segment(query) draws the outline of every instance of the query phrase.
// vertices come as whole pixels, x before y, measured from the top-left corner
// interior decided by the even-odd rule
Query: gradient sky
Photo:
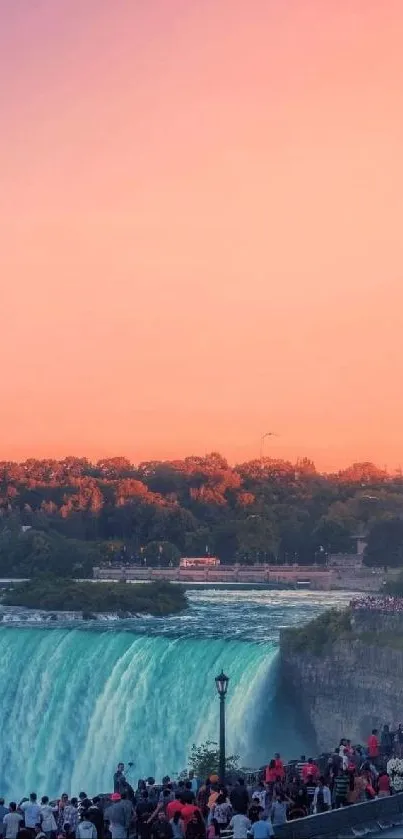
[[[266,452],[283,457],[311,456],[321,468],[338,468],[354,460],[370,459],[391,468],[403,463],[403,0],[2,0],[0,14],[0,343],[1,354],[0,457],[86,455],[93,458],[124,453],[134,460],[173,457],[218,449],[233,462],[258,455],[260,434],[274,429],[280,436],[267,441]]]

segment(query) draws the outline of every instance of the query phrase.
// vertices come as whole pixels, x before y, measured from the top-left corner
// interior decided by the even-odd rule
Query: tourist
[[[249,796],[243,778],[238,778],[237,782],[231,791],[230,796],[230,801],[234,814],[239,814],[246,815],[248,808],[249,800]]]
[[[172,830],[172,835],[173,839],[184,839],[185,833],[184,823],[181,817],[181,812],[177,809],[173,816],[169,820]]]
[[[365,791],[366,785],[366,780],[364,776],[360,774],[355,774],[353,778],[353,783],[351,783],[351,776],[350,781],[349,789],[347,795],[347,804],[363,803],[366,799],[366,795]]]
[[[65,811],[68,804],[68,793],[63,793],[54,811],[57,825],[57,832],[59,833],[63,831],[65,822],[69,821],[66,817],[66,813]],[[77,814],[77,824],[78,822],[78,812]]]
[[[75,835],[78,824],[79,819],[78,804],[78,799],[73,796],[69,802],[66,794],[67,801],[66,801],[62,812],[63,816],[63,830],[65,833],[67,824],[71,835]]]
[[[78,811],[79,819],[88,810],[92,803],[92,801],[87,795],[85,791],[80,791],[78,798]]]
[[[274,759],[275,761],[275,766],[277,770],[277,775],[282,781],[285,777],[285,773],[284,764],[279,753],[275,753]]]
[[[195,795],[192,788],[192,783],[189,779],[184,783],[184,787],[181,796],[183,803],[194,804],[196,799]]]
[[[166,808],[166,813],[168,820],[172,820],[176,813],[181,813],[182,808],[184,806],[180,797],[180,792],[176,790],[175,798],[167,803]]]
[[[220,832],[227,828],[229,822],[232,814],[232,809],[231,805],[224,794],[220,793],[216,801],[211,810],[211,817],[216,819],[219,827]]]
[[[209,814],[208,802],[210,795],[210,782],[208,778],[200,787],[197,794],[197,804],[202,814],[203,818],[207,819]],[[179,794],[177,790],[176,796],[178,797]]]
[[[71,825],[67,822],[65,822],[63,830],[61,833],[57,833],[57,839],[75,839],[75,831],[72,831]]]
[[[169,821],[167,820],[166,815],[162,808],[158,813],[158,815],[156,819],[153,823],[151,830],[151,835],[152,839],[173,839],[173,830],[171,825]],[[114,839],[113,835],[111,839]]]
[[[35,825],[35,839],[47,839],[45,832],[43,831],[41,823],[39,823]]]
[[[181,814],[182,819],[184,823],[185,831],[186,833],[187,826],[190,821],[197,812],[201,815],[200,811],[196,805],[191,803],[184,803],[182,807]]]
[[[314,797],[316,788],[316,783],[312,776],[308,776],[305,788],[307,797],[308,807],[309,812],[312,812],[313,804]]]
[[[23,799],[18,806],[24,817],[25,827],[31,832],[31,836],[35,834],[35,825],[41,822],[41,809],[37,801],[37,797],[36,793],[31,793],[29,799]]]
[[[40,810],[41,820],[41,828],[48,839],[50,839],[51,835],[57,830],[57,826],[53,811],[53,807],[49,803],[49,796],[43,796],[41,800]]]
[[[0,836],[1,838],[4,834],[4,827],[3,820],[5,815],[9,813],[9,808],[5,806],[5,803],[4,798],[0,797]]]
[[[206,839],[206,830],[200,811],[196,808],[186,826],[185,833],[186,839]]]
[[[306,785],[302,784],[302,782],[297,778],[295,778],[290,786],[289,785],[288,793],[293,803],[294,807],[298,809],[302,809],[308,813],[309,811],[309,803]]]
[[[271,785],[272,789],[277,780],[281,780],[281,773],[279,776],[278,768],[276,764],[276,760],[272,759],[269,764],[266,768],[265,777],[266,784]]]
[[[395,733],[396,755],[397,757],[402,758],[403,756],[403,725],[399,724]]]
[[[237,814],[233,815],[229,824],[229,828],[233,833],[233,839],[247,839],[248,833],[251,827],[251,823],[247,816],[238,812]]]
[[[272,824],[274,828],[281,825],[285,824],[287,820],[287,813],[289,798],[288,800],[283,792],[278,795],[276,795],[272,803],[270,813],[270,819]]]
[[[88,818],[86,813],[83,813],[80,821],[77,827],[76,834],[77,839],[97,839],[97,832],[95,826]],[[111,838],[114,839],[114,837]]]
[[[114,774],[114,793],[120,793],[125,792],[127,787],[127,783],[125,775],[125,767],[123,762],[118,764],[116,772]]]
[[[170,818],[170,813],[168,813],[168,808],[169,804],[173,804],[174,802],[170,788],[166,788],[161,791],[159,800],[157,805],[150,817],[150,821],[153,822],[157,818],[160,811],[165,812],[163,813],[167,816],[168,822]],[[181,791],[181,799],[183,795]]]
[[[16,839],[17,835],[19,831],[20,825],[23,820],[23,816],[19,813],[17,813],[17,804],[14,802],[10,802],[9,807],[9,812],[5,814],[3,818],[4,832],[4,839]]]
[[[111,805],[105,809],[104,816],[104,820],[109,822],[109,828],[112,839],[127,839],[128,832],[133,815],[133,809],[131,803],[126,798],[122,799],[121,793],[113,793],[111,797]]]
[[[380,747],[378,735],[378,731],[375,727],[372,731],[372,733],[368,739],[368,754],[370,759],[376,762],[379,757]]]
[[[331,792],[329,786],[325,782],[324,776],[321,776],[315,789],[313,801],[313,813],[321,813],[329,811],[331,808]]]
[[[274,836],[274,831],[273,826],[270,819],[265,821],[263,811],[261,811],[259,819],[252,824],[249,831],[252,839],[269,839]]]
[[[259,800],[260,805],[264,810],[266,809],[268,792],[263,781],[260,781],[257,786],[253,793],[253,798]]]
[[[349,774],[347,771],[343,771],[336,776],[334,783],[334,792],[335,800],[334,798],[335,807],[338,808],[346,806],[347,802],[347,795],[349,790],[350,782]]]
[[[310,777],[313,781],[317,781],[319,774],[319,769],[314,760],[310,757],[307,762],[302,768],[301,773],[303,782],[306,783]]]
[[[248,809],[248,818],[252,824],[259,820],[260,814],[264,811],[260,804],[258,798],[252,798],[251,804]]]
[[[137,827],[137,831],[139,839],[149,839],[151,828],[151,815],[154,809],[154,807],[151,801],[149,801],[148,792],[147,788],[141,788],[140,798],[136,805]]]
[[[393,736],[389,729],[389,724],[384,724],[381,734],[380,751],[383,757],[387,759],[391,757],[393,749]]]
[[[208,822],[207,829],[207,839],[217,839],[220,835],[219,831],[219,827],[217,821],[213,818]]]
[[[209,811],[211,811],[212,806],[214,805],[219,794],[220,790],[218,782],[218,777],[215,773],[210,776],[209,789],[209,795],[207,805]]]
[[[303,779],[303,771],[306,764],[307,763],[305,755],[301,755],[300,759],[297,763],[296,766],[296,770],[301,780]]]
[[[384,770],[379,775],[377,782],[378,797],[380,798],[387,797],[391,795],[391,784],[389,776]]]
[[[287,816],[287,820],[290,821],[298,820],[298,819],[306,817],[308,815],[308,811],[307,807],[303,805],[300,801],[296,800],[298,801],[293,801],[289,808]]]
[[[100,796],[93,797],[93,802],[87,811],[88,819],[95,825],[97,832],[97,839],[103,839],[104,818],[104,814],[100,805],[101,801]],[[125,803],[130,810],[129,824],[133,814],[133,808],[130,801],[126,800]],[[127,793],[125,791],[121,796],[126,798]],[[123,800],[122,805],[123,807]]]
[[[189,781],[191,784],[191,788],[194,795],[196,797],[198,791],[198,787],[199,787],[198,781],[193,770],[189,771]]]

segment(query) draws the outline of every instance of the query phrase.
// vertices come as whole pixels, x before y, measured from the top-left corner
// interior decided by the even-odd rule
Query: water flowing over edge
[[[113,769],[118,760],[134,761],[133,780],[139,776],[173,774],[184,768],[192,744],[217,739],[218,707],[213,676],[224,666],[231,679],[227,703],[228,752],[240,753],[243,765],[255,766],[266,761],[269,754],[289,742],[292,755],[299,738],[298,723],[277,692],[277,640],[280,626],[300,623],[323,610],[328,604],[328,593],[256,592],[192,592],[190,609],[184,614],[161,619],[147,617],[107,627],[102,622],[89,626],[0,626],[0,649],[2,664],[0,696],[3,715],[2,746],[0,753],[0,793],[12,797],[35,790],[40,794],[59,795],[64,789],[75,794],[84,786],[89,794],[110,790]],[[332,602],[347,602],[339,594]]]
[[[0,765],[1,790],[6,794],[23,793],[32,788],[56,796],[64,789],[77,791],[84,785],[90,793],[110,790],[113,767],[120,759],[134,762],[136,776],[172,774],[184,767],[192,743],[217,738],[217,699],[212,675],[224,665],[231,674],[231,690],[228,700],[228,750],[241,754],[246,762],[253,757],[253,747],[258,738],[255,728],[264,696],[269,697],[274,687],[270,676],[277,651],[249,642],[135,636],[128,633],[99,633],[57,629],[52,631],[0,628],[0,644],[3,676],[0,685],[0,697],[3,714],[3,732]]]

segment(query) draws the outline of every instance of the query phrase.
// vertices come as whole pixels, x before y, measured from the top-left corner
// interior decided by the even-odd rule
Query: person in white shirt
[[[270,819],[264,819],[264,815],[262,811],[259,815],[259,820],[251,825],[249,833],[252,837],[252,839],[271,839],[274,835],[274,829]]]
[[[16,839],[20,826],[23,819],[22,815],[16,812],[17,806],[15,802],[10,802],[9,808],[10,812],[6,814],[3,818],[4,834],[4,839]]]
[[[57,826],[55,818],[53,813],[53,809],[50,805],[48,796],[43,796],[41,800],[40,810],[41,816],[41,826],[42,830],[48,838],[55,831],[57,830]]]
[[[85,814],[82,819],[79,823],[76,830],[76,835],[77,839],[97,839],[97,831],[95,825],[91,822],[89,820]]]
[[[35,830],[36,825],[41,822],[41,809],[37,801],[37,797],[36,793],[31,793],[29,800],[24,800],[20,803],[19,808],[23,813],[26,829]]]
[[[249,819],[246,815],[241,814],[237,814],[232,817],[230,822],[229,827],[233,832],[233,839],[247,839],[248,832],[251,827],[251,823]]]
[[[191,770],[189,773],[189,780],[191,783],[191,788],[194,795],[197,795],[198,787],[198,782],[196,777],[195,776],[193,771]]]
[[[325,784],[323,776],[321,777],[315,789],[313,801],[313,811],[316,815],[316,813],[326,812],[331,809],[331,795],[330,788]]]

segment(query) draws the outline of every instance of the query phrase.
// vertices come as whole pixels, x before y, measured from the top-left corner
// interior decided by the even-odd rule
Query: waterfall
[[[223,668],[231,676],[227,704],[227,752],[240,754],[243,765],[255,765],[266,760],[270,737],[270,704],[275,690],[276,672],[276,646],[272,643],[214,638],[148,636],[118,629],[103,631],[81,629],[0,627],[2,744],[0,752],[0,789],[7,797],[25,795],[35,790],[39,795],[59,796],[63,790],[76,795],[82,788],[89,794],[111,791],[113,771],[118,761],[134,761],[133,780],[151,775],[159,779],[165,774],[172,775],[184,768],[192,744],[218,738],[218,704],[213,677]]]

